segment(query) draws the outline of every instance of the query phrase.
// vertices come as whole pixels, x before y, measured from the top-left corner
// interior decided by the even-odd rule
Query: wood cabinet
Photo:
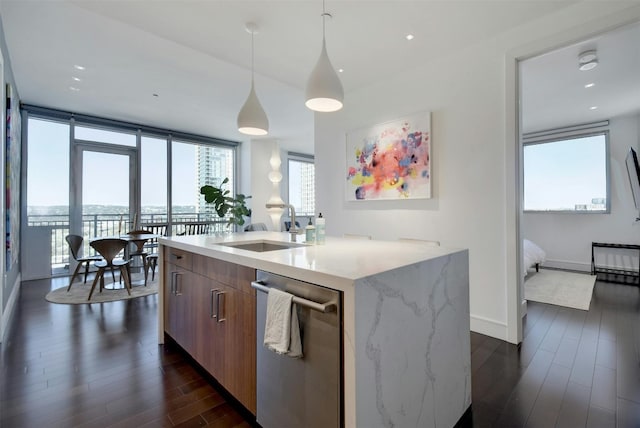
[[[249,285],[255,278],[255,269],[166,247],[164,272],[165,278],[165,331],[180,345],[228,391],[249,410],[255,414],[256,408],[256,379],[255,292]]]
[[[164,301],[165,321],[165,331],[179,344],[190,353],[194,348],[195,336],[193,331],[190,327],[194,322],[193,314],[189,311],[192,304],[194,291],[192,286],[193,280],[193,274],[189,271],[183,268],[170,263],[166,263],[164,271],[165,297]]]

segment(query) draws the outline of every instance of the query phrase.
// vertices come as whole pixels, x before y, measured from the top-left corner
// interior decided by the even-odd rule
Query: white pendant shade
[[[239,132],[249,135],[259,136],[268,134],[269,122],[266,114],[258,99],[254,89],[254,85],[252,80],[251,89],[249,95],[238,115],[237,124]]]
[[[339,110],[343,107],[344,94],[342,85],[329,59],[326,49],[326,44],[323,37],[322,50],[320,56],[309,78],[306,89],[306,100],[305,105],[312,110],[322,112],[331,112]]]
[[[255,92],[254,85],[254,51],[253,40],[254,36],[257,32],[257,24],[250,22],[246,24],[246,31],[251,34],[251,87],[249,95],[241,109],[238,115],[237,120],[238,131],[246,135],[259,136],[268,135],[269,122],[266,114]]]

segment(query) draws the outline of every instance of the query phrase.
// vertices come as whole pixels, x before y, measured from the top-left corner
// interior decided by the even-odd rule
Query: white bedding
[[[526,275],[529,268],[533,267],[536,263],[541,264],[545,261],[546,257],[546,252],[537,245],[530,240],[524,239],[523,242],[523,260],[524,274]]]

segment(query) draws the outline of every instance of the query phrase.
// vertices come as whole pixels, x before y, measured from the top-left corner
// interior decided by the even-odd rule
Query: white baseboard
[[[591,272],[591,267],[590,263],[586,263],[576,262],[561,260],[546,260],[541,266],[542,268],[546,267],[553,268],[571,270],[578,271]]]
[[[5,333],[8,331],[8,328],[12,319],[13,313],[16,306],[21,284],[21,276],[22,275],[18,274],[12,288],[12,291],[7,302],[7,304],[3,311],[2,318],[0,325],[0,343],[4,342]]]
[[[524,317],[527,313],[527,300],[523,299],[521,305],[521,317]]]
[[[470,318],[470,327],[471,331],[482,334],[502,340],[507,342],[507,328],[506,323],[501,322],[497,321],[487,318],[479,316],[471,315]]]

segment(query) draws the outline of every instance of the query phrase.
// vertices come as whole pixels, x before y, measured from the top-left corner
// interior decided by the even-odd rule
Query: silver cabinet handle
[[[180,272],[175,272],[175,279],[176,277],[175,286],[175,294],[176,296],[180,296],[182,295],[182,291],[181,282],[178,278],[182,276],[182,273]]]
[[[320,303],[313,301],[300,297],[294,295],[292,301],[297,304],[304,307],[324,313],[332,312],[337,310],[337,306],[336,301],[333,300],[325,303]],[[257,290],[269,294],[269,288],[266,284],[261,281],[251,281],[251,287]]]
[[[170,293],[175,295],[176,293],[176,280],[177,272],[172,272],[171,274]]]
[[[218,317],[217,311],[214,315],[214,294],[218,292],[220,290],[218,289],[211,289],[210,292],[210,318],[215,319],[219,318]]]
[[[217,322],[220,323],[226,321],[226,317],[224,317],[220,316],[220,304],[221,296],[227,293],[225,292],[218,292],[216,295],[216,313],[218,317]]]

